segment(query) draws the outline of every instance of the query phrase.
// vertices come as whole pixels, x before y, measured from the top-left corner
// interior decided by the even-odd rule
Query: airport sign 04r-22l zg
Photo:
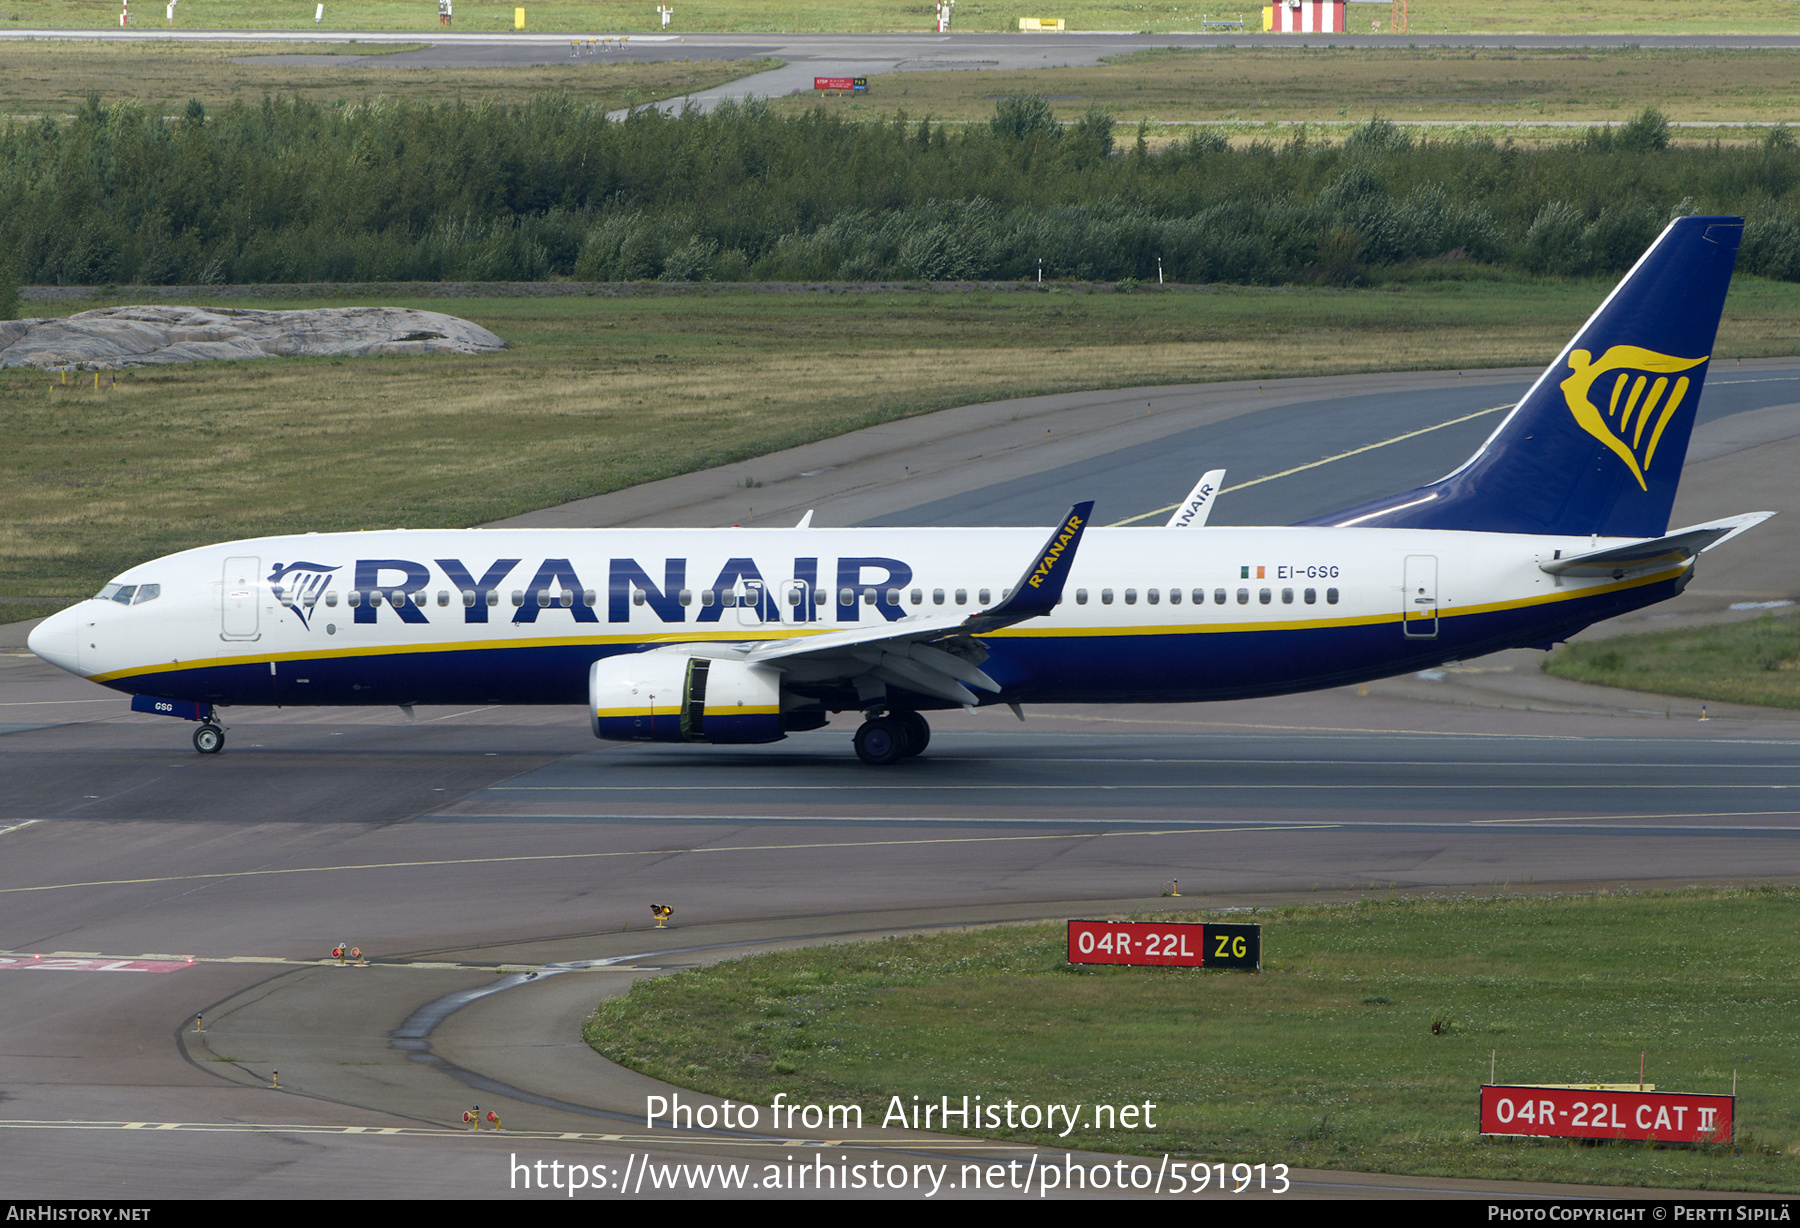
[[[1254,969],[1260,969],[1260,926],[1176,923],[1118,922],[1071,919],[1068,924],[1068,960],[1076,964],[1099,964]]]

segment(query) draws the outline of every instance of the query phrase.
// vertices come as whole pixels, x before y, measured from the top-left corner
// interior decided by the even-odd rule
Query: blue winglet
[[[1093,501],[1085,501],[1074,506],[1058,525],[1006,599],[998,605],[970,616],[964,625],[967,630],[982,631],[1050,613],[1059,602],[1081,538],[1091,518]]]

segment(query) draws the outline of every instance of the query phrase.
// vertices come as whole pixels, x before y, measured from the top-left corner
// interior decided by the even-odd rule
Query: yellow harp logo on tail
[[[1578,425],[1613,451],[1628,467],[1642,489],[1647,489],[1644,474],[1650,467],[1663,431],[1685,398],[1691,381],[1684,375],[1671,382],[1668,377],[1703,364],[1710,355],[1692,359],[1677,358],[1640,347],[1623,345],[1609,347],[1597,362],[1585,348],[1571,351],[1568,360],[1572,374],[1559,385]]]

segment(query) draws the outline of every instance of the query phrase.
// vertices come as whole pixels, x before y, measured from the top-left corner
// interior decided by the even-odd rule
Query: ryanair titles
[[[819,557],[798,557],[789,566],[765,571],[752,557],[729,557],[704,586],[690,586],[688,558],[664,558],[657,576],[631,557],[609,559],[604,590],[591,587],[569,558],[545,558],[533,566],[518,558],[502,558],[475,568],[454,557],[431,560],[442,579],[434,579],[432,565],[409,559],[357,559],[349,570],[307,563],[307,585],[284,584],[292,570],[277,563],[268,580],[276,599],[302,619],[321,602],[335,606],[340,596],[330,586],[348,570],[350,583],[342,598],[358,624],[374,624],[386,617],[410,624],[429,623],[433,589],[439,589],[438,607],[457,606],[465,624],[484,624],[505,619],[514,624],[534,624],[547,616],[568,616],[576,624],[602,622],[630,623],[636,606],[665,623],[718,623],[730,609],[735,622],[855,622],[874,614],[891,621],[904,617],[899,592],[913,581],[913,569],[905,561],[876,555],[826,559],[828,583],[821,583]],[[453,609],[445,608],[436,617],[454,617]]]
[[[1080,514],[1071,514],[1060,528],[1056,537],[1026,582],[1032,588],[1037,588],[1054,573],[1058,564],[1074,542],[1078,539],[1085,520]]]

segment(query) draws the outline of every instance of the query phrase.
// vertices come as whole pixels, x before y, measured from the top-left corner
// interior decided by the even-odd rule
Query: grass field
[[[1363,902],[1353,906],[1259,909],[1210,919],[1263,924],[1264,972],[1070,967],[1064,926],[1045,924],[817,948],[746,959],[635,984],[628,995],[602,1003],[584,1034],[609,1059],[681,1086],[765,1106],[781,1091],[794,1103],[855,1103],[877,1125],[891,1096],[1075,1104],[1155,1102],[1156,1132],[1082,1129],[1060,1145],[1155,1156],[1166,1152],[1229,1161],[1487,1178],[1784,1191],[1800,1188],[1800,991],[1795,987],[1800,891],[1773,888],[1567,897]],[[1476,1093],[1493,1066],[1500,1082],[1620,1082],[1636,1079],[1642,1050],[1649,1080],[1663,1090],[1727,1094],[1739,1075],[1737,1148],[1682,1149],[1479,1140]],[[985,1135],[1056,1145],[1052,1132],[983,1131]]]
[[[1770,615],[1724,625],[1628,635],[1559,646],[1544,662],[1544,670],[1559,677],[1628,689],[1707,700],[1800,709],[1800,619]]]
[[[874,121],[902,111],[944,122],[987,122],[999,97],[1041,93],[1065,122],[1098,105],[1123,123],[1234,123],[1253,135],[1261,124],[1301,121],[1349,126],[1377,114],[1401,123],[1515,126],[1509,133],[1520,139],[1568,139],[1593,123],[1618,123],[1652,105],[1676,123],[1757,124],[1800,123],[1800,50],[1457,51],[1445,49],[1268,49],[1223,47],[1205,50],[1144,52],[1097,67],[1004,71],[903,72],[875,76],[866,96],[777,98],[780,111],[818,107]],[[160,113],[173,114],[191,97],[212,107],[274,95],[324,103],[388,96],[424,101],[455,99],[518,103],[548,91],[613,108],[678,96],[769,69],[771,60],[632,62],[592,54],[558,64],[501,68],[416,68],[388,62],[389,56],[421,45],[104,43],[0,41],[0,115],[72,114],[94,92],[107,102],[129,97]],[[1690,141],[1718,135],[1710,130],[1685,134]]]
[[[385,56],[420,45],[254,44],[26,42],[0,41],[0,114],[18,116],[75,112],[92,92],[108,103],[133,98],[158,114],[177,114],[189,98],[198,98],[211,109],[237,101],[256,104],[267,94],[325,103],[401,95],[413,101],[476,100],[518,104],[545,92],[562,92],[583,103],[618,109],[704,89],[774,66],[764,60],[633,63],[586,55],[565,65],[494,68],[414,68],[385,64]],[[332,57],[325,63],[291,63],[280,56]],[[357,63],[361,56],[375,56],[373,63]]]
[[[1546,362],[1610,287],[1603,283],[1511,281],[1426,282],[1367,291],[1218,288],[1117,294],[1110,287],[1008,291],[764,292],[741,288],[627,297],[222,299],[223,306],[324,306],[378,301],[461,314],[497,332],[510,346],[496,355],[261,360],[128,371],[101,389],[24,368],[0,372],[0,433],[8,514],[0,521],[0,621],[40,615],[93,591],[123,567],[194,545],[285,531],[471,525],[952,405],[1040,392],[1248,377]],[[1716,351],[1723,358],[1800,352],[1800,285],[1740,278],[1734,285]],[[59,301],[60,313],[101,305]],[[48,312],[52,304],[28,301],[26,313]]]
[[[1096,67],[1003,71],[903,72],[874,76],[866,95],[779,99],[775,105],[788,111],[819,105],[848,114],[888,115],[900,110],[944,120],[986,121],[998,98],[1014,94],[1043,94],[1061,120],[1072,121],[1095,105],[1122,122],[1292,122],[1360,123],[1377,114],[1394,121],[1468,124],[1617,123],[1652,105],[1676,123],[1793,123],[1800,120],[1800,51],[1760,50],[1461,51],[1450,49],[1273,49],[1220,47],[1211,49],[1149,51]],[[1579,126],[1559,135],[1580,135]]]
[[[1631,34],[1636,33],[1796,33],[1800,24],[1787,5],[1738,0],[1663,0],[1651,5],[1619,0],[1508,0],[1503,4],[1458,0],[1435,0],[1431,5],[1413,5],[1411,33]],[[1260,30],[1260,4],[1210,4],[1193,0],[1075,0],[1043,6],[1004,4],[989,0],[964,0],[955,8],[955,31],[1015,31],[1022,16],[1063,17],[1072,30],[1200,32],[1202,18],[1241,18],[1250,32]],[[915,0],[866,0],[832,5],[816,0],[729,0],[704,6],[676,5],[671,32],[724,31],[834,31],[931,30],[932,6]],[[527,30],[648,32],[661,29],[655,8],[638,0],[526,0]],[[291,29],[312,27],[313,6],[264,0],[180,0],[173,25],[182,28]],[[367,0],[354,6],[327,0],[323,29],[437,30],[437,9],[432,0]],[[0,28],[117,26],[117,9],[88,0],[9,0],[0,10]],[[457,0],[454,27],[462,31],[511,30],[514,4]],[[1391,31],[1391,15],[1385,6],[1351,4],[1348,8],[1349,33],[1369,33],[1375,20]],[[142,29],[167,27],[163,3],[141,3],[133,8],[133,23]]]

